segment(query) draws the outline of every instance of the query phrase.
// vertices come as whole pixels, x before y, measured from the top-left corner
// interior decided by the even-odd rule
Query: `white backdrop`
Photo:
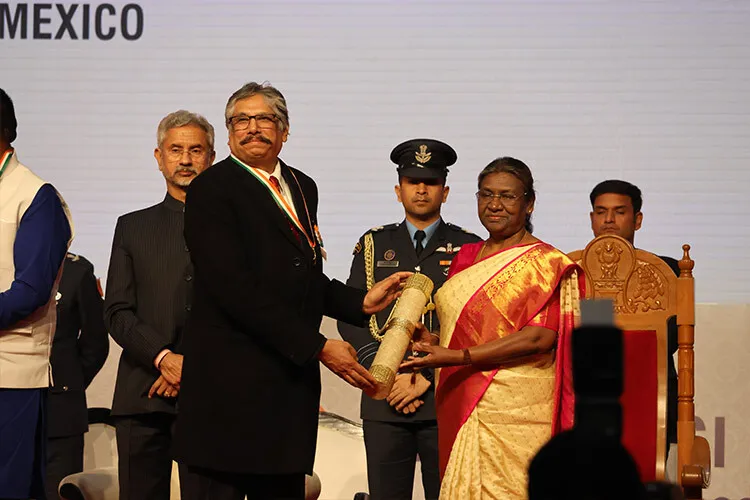
[[[351,249],[364,229],[403,218],[392,191],[397,176],[388,156],[393,146],[408,138],[426,136],[442,139],[456,147],[460,159],[448,178],[453,190],[444,214],[449,220],[484,234],[476,219],[473,196],[477,172],[492,159],[505,154],[525,160],[533,169],[539,193],[535,218],[537,235],[567,251],[583,246],[590,236],[588,193],[598,181],[612,177],[630,180],[643,189],[645,220],[636,244],[653,252],[678,256],[682,242],[693,244],[700,302],[746,302],[750,300],[749,219],[750,159],[750,43],[745,34],[750,21],[750,3],[742,1],[406,1],[164,1],[140,2],[144,24],[140,39],[124,40],[119,24],[124,2],[111,2],[118,14],[101,16],[103,28],[116,27],[117,34],[109,41],[82,38],[83,6],[71,16],[78,40],[66,33],[55,41],[61,17],[55,8],[39,11],[51,21],[38,27],[54,39],[33,39],[34,3],[0,3],[2,80],[0,84],[15,99],[20,125],[17,146],[21,159],[64,192],[78,224],[74,250],[89,257],[104,275],[116,216],[159,201],[165,191],[152,154],[159,119],[180,107],[205,114],[217,129],[219,159],[227,153],[223,109],[229,94],[248,80],[270,81],[286,94],[291,114],[291,137],[281,156],[317,179],[321,194],[320,223],[329,253],[328,274],[347,277]],[[10,38],[9,20],[26,5],[27,39]],[[132,34],[136,17],[131,7],[126,25]],[[89,25],[94,24],[96,3],[90,6]]]
[[[270,81],[285,93],[291,111],[291,135],[281,157],[316,178],[321,195],[320,221],[329,256],[327,274],[346,279],[353,245],[366,228],[400,220],[404,216],[391,191],[397,177],[388,156],[394,144],[413,137],[434,137],[452,144],[460,157],[450,174],[451,196],[443,214],[448,220],[485,234],[475,218],[475,175],[493,158],[510,154],[530,164],[539,190],[534,221],[537,235],[566,251],[583,247],[590,238],[588,192],[599,180],[619,177],[640,185],[644,193],[644,225],[635,242],[642,248],[678,257],[682,243],[693,244],[699,302],[750,303],[749,223],[750,89],[750,3],[742,0],[549,0],[251,1],[141,0],[138,4],[119,1],[44,6],[41,2],[0,2],[0,84],[15,100],[19,124],[18,152],[22,161],[59,188],[73,210],[77,235],[72,249],[91,259],[104,281],[116,216],[160,201],[165,188],[152,154],[158,120],[179,107],[204,114],[216,126],[218,158],[227,154],[223,109],[229,95],[248,80]],[[746,482],[742,494],[750,496]]]

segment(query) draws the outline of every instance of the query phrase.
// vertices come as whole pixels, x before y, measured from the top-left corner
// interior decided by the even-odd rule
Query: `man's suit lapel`
[[[238,176],[244,184],[250,188],[252,193],[250,197],[274,223],[274,224],[291,242],[304,251],[301,240],[294,234],[289,224],[293,224],[277,204],[268,190],[263,184],[241,166],[234,164],[239,175]]]

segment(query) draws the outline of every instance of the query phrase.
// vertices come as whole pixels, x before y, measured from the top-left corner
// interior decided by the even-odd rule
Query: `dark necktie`
[[[422,230],[417,230],[414,235],[416,242],[416,246],[415,248],[417,257],[419,257],[424,249],[423,243],[422,243],[426,236],[426,233]]]

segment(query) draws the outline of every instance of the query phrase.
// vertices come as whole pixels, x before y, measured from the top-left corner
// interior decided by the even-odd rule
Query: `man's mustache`
[[[192,173],[197,175],[198,174],[197,169],[196,169],[192,167],[182,167],[184,168],[179,168],[175,171],[175,175],[179,174],[180,173],[187,172]]]
[[[267,144],[272,144],[271,140],[267,138],[260,134],[254,134],[248,136],[241,141],[240,144],[243,145],[256,139]]]

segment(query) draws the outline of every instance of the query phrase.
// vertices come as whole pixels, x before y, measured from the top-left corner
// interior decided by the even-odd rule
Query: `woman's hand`
[[[416,343],[430,344],[435,345],[439,343],[439,334],[430,332],[423,323],[417,322],[415,329],[413,333],[412,338],[413,342]]]
[[[412,348],[417,352],[428,353],[423,357],[410,356],[407,361],[403,362],[400,367],[401,369],[408,368],[437,368],[441,367],[463,365],[464,363],[464,356],[462,351],[449,349],[438,346],[425,343],[415,343]]]

